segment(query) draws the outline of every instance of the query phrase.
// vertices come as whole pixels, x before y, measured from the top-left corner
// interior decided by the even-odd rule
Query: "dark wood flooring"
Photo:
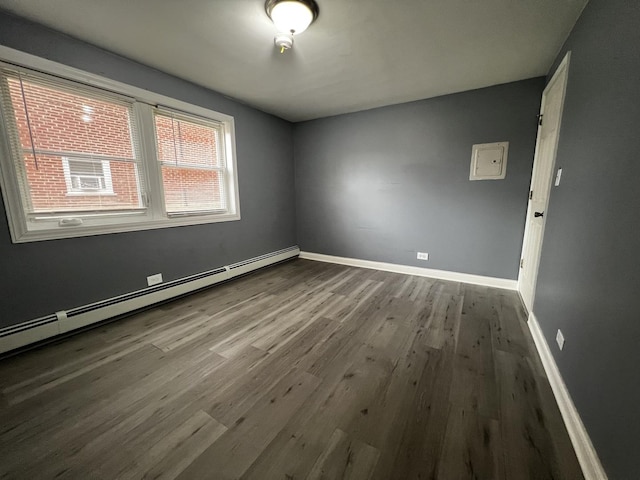
[[[0,362],[0,478],[41,479],[136,479],[140,478],[223,479],[529,479],[579,479],[583,477],[528,330],[524,312],[516,292],[301,260],[294,260]]]

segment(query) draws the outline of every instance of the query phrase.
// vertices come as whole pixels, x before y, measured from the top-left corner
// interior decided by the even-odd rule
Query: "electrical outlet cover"
[[[155,274],[147,277],[147,280],[148,286],[153,286],[159,284],[163,282],[162,274],[160,272],[159,274]]]

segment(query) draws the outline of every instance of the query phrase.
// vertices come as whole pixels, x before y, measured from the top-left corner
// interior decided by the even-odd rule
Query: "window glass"
[[[172,112],[155,111],[155,123],[158,157],[161,167],[166,211],[171,214],[177,214],[207,211],[221,211],[226,210],[224,188],[224,163],[221,159],[220,138],[220,127],[217,123],[200,121]]]
[[[23,201],[28,213],[138,209],[142,207],[140,185],[132,131],[130,105],[68,90],[61,86],[54,86],[16,75],[8,78],[8,85],[20,147],[21,158],[16,167],[21,177]]]

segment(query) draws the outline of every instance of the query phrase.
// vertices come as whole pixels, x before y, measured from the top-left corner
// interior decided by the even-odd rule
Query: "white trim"
[[[221,267],[224,271],[182,283],[160,290],[156,290],[158,285],[133,292],[142,294],[130,299],[119,301],[117,300],[130,294],[121,295],[95,303],[114,302],[106,306],[68,317],[69,312],[91,306],[92,304],[64,311],[60,311],[53,314],[57,319],[49,320],[44,317],[8,327],[4,331],[10,333],[0,337],[0,354],[98,322],[134,311],[172,298],[190,293],[195,291],[276,263],[298,256],[300,252],[298,246],[274,252],[242,262],[237,266],[232,265]],[[44,324],[29,328],[29,324],[36,325],[44,320],[49,322]],[[16,333],[11,334],[11,330],[21,330]],[[191,277],[186,277],[175,281],[186,280]],[[197,274],[192,277],[197,277],[202,274]]]
[[[149,189],[146,198],[153,194],[151,205],[138,215],[123,215],[114,220],[114,215],[110,215],[111,221],[103,217],[81,215],[84,221],[76,223],[68,223],[63,227],[54,219],[50,221],[29,222],[22,207],[22,196],[16,180],[17,176],[9,142],[0,140],[0,163],[4,164],[0,172],[0,183],[13,243],[18,243],[104,234],[241,220],[234,117],[206,108],[100,76],[0,45],[0,64],[5,63],[20,71],[34,71],[106,91],[131,104],[140,135],[141,160],[138,174],[145,178]],[[152,109],[161,105],[191,115],[213,121],[220,124],[226,173],[224,178],[227,195],[227,213],[185,215],[179,217],[166,215],[162,198],[162,180],[156,163]],[[0,117],[0,137],[4,136],[7,129],[2,123],[12,120]]]
[[[396,264],[327,255],[302,251],[299,258],[324,262],[385,271],[410,275],[435,278],[445,280],[486,286],[512,290],[516,290],[517,286],[517,281],[513,280],[462,273]]]
[[[534,314],[530,312],[528,320],[528,325],[558,405],[577,457],[582,469],[585,480],[607,480],[607,476],[580,416],[574,404],[538,322]]]

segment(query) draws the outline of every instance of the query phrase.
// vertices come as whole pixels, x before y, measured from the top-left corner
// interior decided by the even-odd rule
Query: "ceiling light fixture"
[[[273,22],[277,29],[277,33],[274,39],[275,45],[280,48],[281,53],[293,47],[293,36],[304,32],[308,27],[318,17],[319,11],[317,3],[313,0],[267,0],[265,4],[266,13]]]

